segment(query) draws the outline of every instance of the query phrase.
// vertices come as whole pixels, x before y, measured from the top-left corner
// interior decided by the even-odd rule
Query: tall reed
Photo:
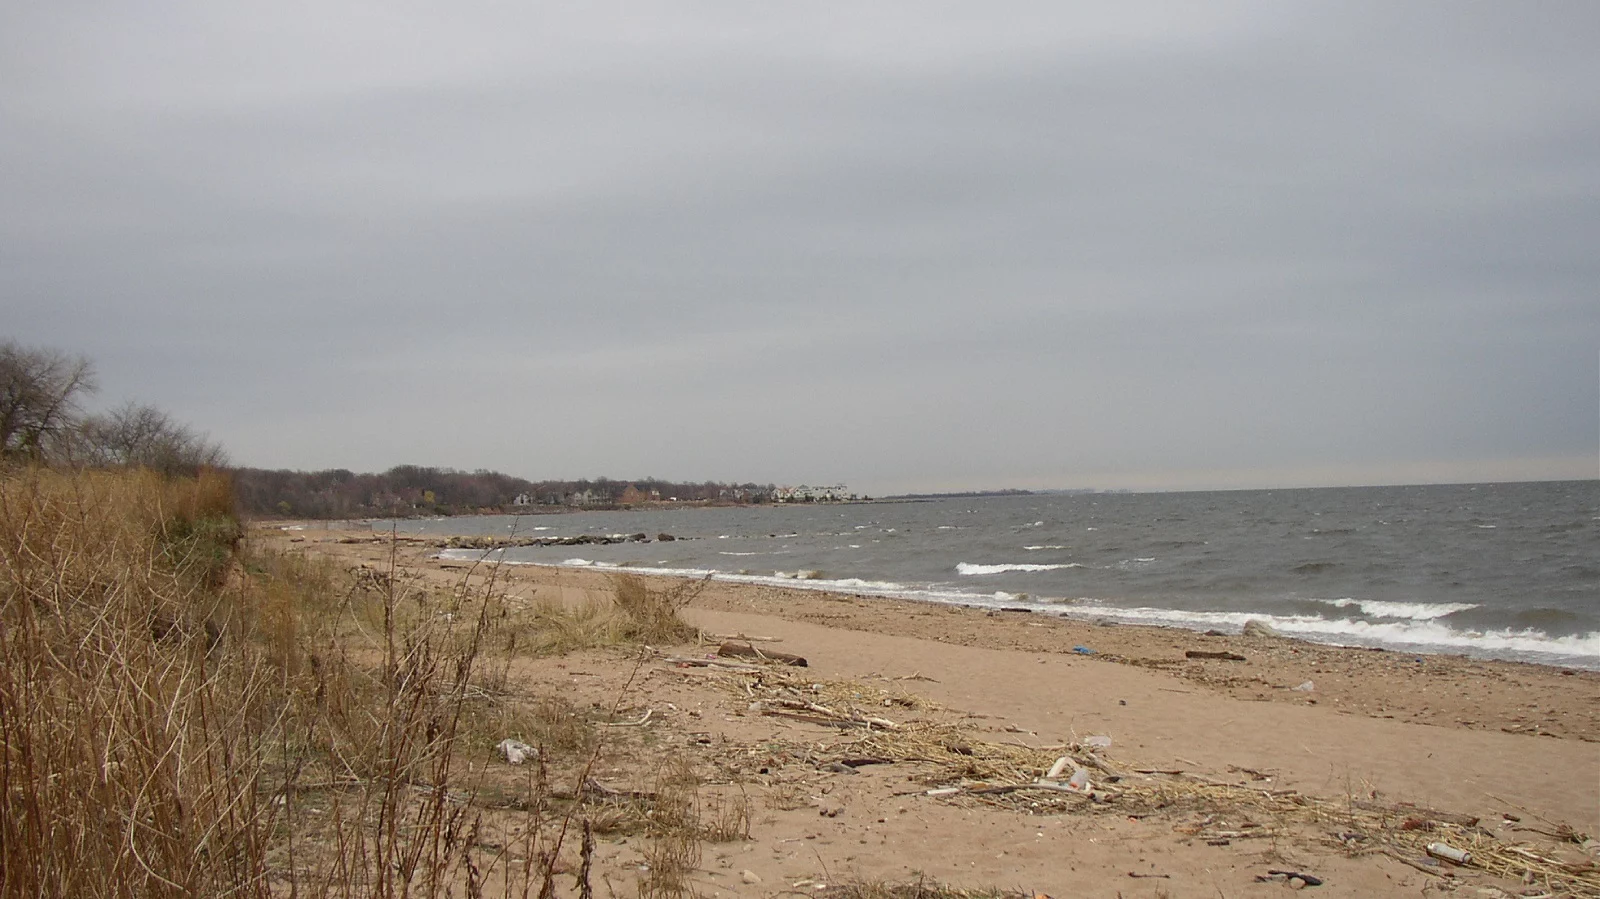
[[[222,635],[239,617],[217,588],[238,535],[226,479],[216,475],[169,481],[149,473],[57,472],[39,468],[14,468],[0,473],[0,862],[0,894],[7,896],[167,896],[267,894],[264,854],[273,811],[260,803],[262,717],[270,714],[270,671],[253,651],[217,652]]]

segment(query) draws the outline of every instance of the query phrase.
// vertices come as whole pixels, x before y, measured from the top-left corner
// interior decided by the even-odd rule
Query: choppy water
[[[1288,634],[1321,642],[1512,659],[1600,669],[1600,481],[1143,494],[1048,495],[849,505],[599,512],[398,522],[401,532],[546,535],[672,533],[678,542],[507,550],[506,561],[627,568],[987,606],[1026,607],[1076,617],[1236,630],[1248,619],[1261,619]]]

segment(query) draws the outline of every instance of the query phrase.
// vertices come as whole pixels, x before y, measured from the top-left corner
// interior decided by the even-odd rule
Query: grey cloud
[[[1323,478],[1379,480],[1483,471],[1500,478],[1595,475],[1600,209],[1600,69],[1587,45],[1600,20],[1590,5],[1239,4],[993,10],[970,5],[752,7],[695,3],[608,15],[590,9],[398,11],[386,5],[322,4],[243,12],[202,5],[84,15],[45,6],[0,12],[1,192],[0,293],[9,333],[95,355],[110,383],[210,428],[238,458],[254,464],[375,468],[406,461],[500,468],[529,476],[637,475],[855,481],[868,490],[1079,483],[1084,478],[1176,487]]]

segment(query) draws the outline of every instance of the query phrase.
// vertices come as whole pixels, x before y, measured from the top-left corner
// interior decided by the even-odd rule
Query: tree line
[[[659,503],[734,504],[770,502],[773,485],[679,482],[653,478],[625,481],[610,478],[532,481],[489,470],[468,471],[402,464],[382,473],[358,473],[345,469],[306,471],[237,468],[232,471],[241,509],[254,515],[329,519],[465,514],[516,511],[539,512],[575,508],[612,508]]]
[[[104,413],[85,414],[82,402],[99,388],[93,363],[85,357],[46,348],[30,347],[9,339],[0,342],[0,460],[101,467],[143,467],[169,474],[191,474],[202,468],[227,467],[228,458],[221,446],[154,406],[130,400]]]
[[[54,349],[26,346],[10,339],[0,341],[0,461],[92,467],[143,467],[171,475],[192,474],[204,468],[229,470],[242,513],[313,518],[350,518],[453,514],[562,508],[608,508],[656,503],[755,503],[771,501],[774,485],[677,482],[654,478],[626,481],[608,479],[531,481],[492,471],[400,465],[380,473],[357,473],[344,469],[301,471],[232,467],[223,447],[156,407],[131,400],[102,413],[86,413],[83,403],[100,388],[91,360]]]

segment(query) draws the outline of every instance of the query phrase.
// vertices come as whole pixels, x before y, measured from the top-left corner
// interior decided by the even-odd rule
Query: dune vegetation
[[[506,700],[505,671],[515,655],[693,638],[677,614],[685,591],[658,591],[624,578],[609,608],[539,606],[511,615],[493,588],[438,590],[374,569],[342,570],[314,559],[260,551],[245,542],[227,478],[217,472],[174,478],[142,469],[111,471],[16,465],[0,471],[0,864],[4,896],[318,896],[553,895],[561,851],[583,855],[596,821],[575,817],[581,788],[605,741],[586,712],[548,696],[532,702]],[[693,859],[692,776],[677,766],[655,798],[675,810],[648,822],[665,858]],[[534,747],[537,765],[494,779],[463,756],[486,757],[507,733]],[[672,886],[670,865],[661,865],[658,886]],[[632,823],[645,829],[646,809]]]

